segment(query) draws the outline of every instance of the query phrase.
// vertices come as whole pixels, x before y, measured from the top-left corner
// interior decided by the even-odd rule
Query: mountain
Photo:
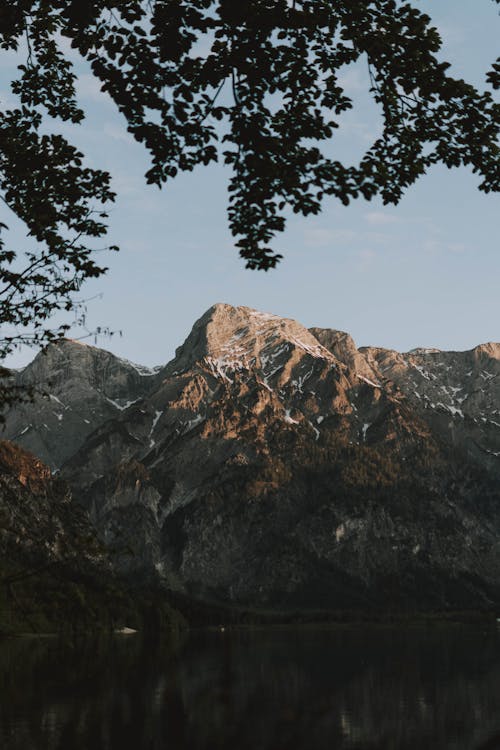
[[[8,441],[0,441],[0,635],[23,632],[75,632],[85,633],[133,624],[142,628],[179,627],[183,620],[168,604],[165,597],[150,589],[131,595],[128,585],[113,572],[113,552],[103,546],[84,509],[73,501],[69,487],[60,477],[53,476],[48,467],[37,458],[19,446]],[[151,617],[152,605],[156,613]]]
[[[153,580],[172,591],[198,599],[264,610],[354,610],[493,609],[500,605],[500,418],[500,344],[487,344],[462,353],[420,349],[404,354],[376,348],[357,349],[349,334],[331,329],[306,329],[297,322],[247,308],[218,304],[209,309],[196,323],[170,364],[147,373],[101,350],[69,342],[51,346],[18,377],[35,379],[50,393],[47,400],[10,412],[6,435],[25,445],[41,444],[88,513],[103,542],[115,550],[114,567],[137,583]],[[48,408],[56,414],[48,423]]]
[[[399,387],[414,409],[423,416],[444,441],[463,453],[466,458],[487,469],[498,472],[500,451],[500,343],[487,343],[465,352],[441,352],[435,349],[416,349],[404,355],[382,349],[366,348],[361,350],[368,362]]]
[[[6,435],[32,452],[53,469],[57,468],[77,450],[94,429],[144,395],[149,389],[157,371],[133,364],[101,349],[67,339],[63,339],[45,348],[23,371],[13,373],[17,384],[33,388],[36,394],[35,403],[18,406],[7,414]]]
[[[68,486],[59,479],[53,478],[48,468],[38,459],[18,446],[7,441],[0,442],[0,632],[58,630],[78,620],[80,626],[88,626],[100,608],[100,614],[113,607],[109,584],[113,577],[107,554],[83,510],[72,502]]]

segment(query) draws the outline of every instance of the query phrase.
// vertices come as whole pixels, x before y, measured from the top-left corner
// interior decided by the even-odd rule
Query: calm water
[[[54,640],[23,639],[0,643],[0,747],[4,750],[219,750],[317,750],[427,750],[500,748],[500,632],[494,628],[450,626],[435,628],[378,628],[270,630],[191,634],[178,643],[147,643],[137,636],[117,636],[109,642],[68,649]]]

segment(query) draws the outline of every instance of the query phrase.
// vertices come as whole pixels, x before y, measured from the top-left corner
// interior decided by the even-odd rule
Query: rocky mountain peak
[[[408,352],[408,355],[419,355],[434,354],[438,354],[442,351],[440,349],[432,347],[415,347]]]
[[[61,339],[49,345],[37,355],[33,361],[21,371],[12,373],[18,385],[34,387],[35,402],[18,406],[6,415],[5,434],[13,440],[19,442],[53,469],[58,468],[65,459],[72,455],[90,433],[106,420],[111,419],[150,391],[156,378],[156,371],[128,362],[103,349],[69,339]]]
[[[377,368],[372,365],[360,350],[358,350],[353,339],[348,333],[339,330],[314,327],[309,329],[312,335],[341,362],[345,364],[352,371],[351,375],[357,375],[375,381],[380,380],[380,374]]]
[[[124,381],[122,391],[126,391],[130,385],[131,381],[138,381],[143,376],[153,376],[156,371],[132,363],[117,356],[101,348],[71,339],[61,338],[41,350],[30,364],[19,373],[22,383],[28,385],[46,385],[49,379],[53,389],[63,382],[66,388],[68,383],[74,380],[80,383],[84,382],[93,388],[107,390],[113,391],[116,397],[116,383],[111,376],[119,370]]]
[[[164,586],[191,595],[261,606],[279,603],[289,606],[366,606],[407,597],[418,606],[460,607],[473,601],[477,607],[500,601],[500,554],[498,549],[500,466],[500,344],[485,344],[465,353],[421,349],[404,353],[373,347],[358,349],[348,333],[332,329],[307,329],[296,321],[244,307],[216,304],[197,321],[172,362],[155,375],[103,351],[63,341],[18,376],[45,378],[49,396],[39,403],[14,410],[7,420],[7,435],[59,468],[107,545],[127,551],[116,564],[130,576],[156,575]]]
[[[234,369],[254,367],[264,371],[269,370],[270,358],[275,358],[277,349],[297,349],[312,356],[335,361],[330,351],[322,345],[309,330],[294,320],[242,306],[235,307],[228,304],[219,303],[212,306],[197,320],[183,345],[177,349],[175,358],[168,366],[168,374],[182,372],[192,367],[195,363],[207,360],[224,367],[233,367]]]
[[[475,347],[474,352],[476,359],[487,358],[496,360],[500,360],[500,343],[488,342]]]

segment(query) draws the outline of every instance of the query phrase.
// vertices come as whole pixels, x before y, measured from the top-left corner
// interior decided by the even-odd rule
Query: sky
[[[109,243],[119,245],[121,250],[106,257],[107,275],[87,284],[81,293],[87,302],[87,328],[102,326],[117,332],[112,338],[100,337],[96,344],[132,361],[151,366],[169,361],[195,321],[214,302],[244,305],[295,319],[305,325],[347,330],[359,346],[372,345],[405,351],[421,346],[463,351],[485,341],[500,341],[500,266],[499,197],[478,192],[478,179],[465,168],[450,171],[437,166],[412,186],[397,207],[384,207],[380,201],[356,201],[347,208],[330,198],[319,216],[290,218],[286,232],[276,238],[272,246],[285,257],[275,270],[266,273],[246,270],[227,227],[226,207],[228,171],[222,166],[203,167],[175,179],[160,191],[146,184],[143,176],[149,165],[143,148],[127,134],[125,122],[83,64],[78,63],[78,95],[87,115],[83,126],[61,126],[61,131],[86,154],[88,166],[105,168],[111,173],[118,198],[110,213]],[[451,73],[482,86],[485,73],[499,53],[500,23],[499,6],[490,0],[414,0],[414,4],[432,17],[444,40],[442,57],[452,63]],[[379,130],[379,112],[367,93],[366,71],[358,65],[344,71],[344,85],[356,104],[337,133],[335,147],[345,161],[358,159]],[[15,62],[2,51],[0,55],[0,100],[9,101],[8,82]],[[14,354],[6,364],[20,368],[34,357],[33,349]],[[0,216],[21,240],[23,230],[9,214],[0,212]]]

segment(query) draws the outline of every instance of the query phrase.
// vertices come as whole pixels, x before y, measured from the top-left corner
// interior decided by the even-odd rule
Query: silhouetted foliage
[[[3,338],[0,354],[6,354],[20,339],[16,328],[31,327],[28,341],[42,342],[65,331],[64,325],[54,332],[47,323],[54,311],[74,309],[74,295],[84,280],[105,270],[92,259],[92,240],[106,234],[104,205],[113,200],[108,173],[85,167],[82,155],[61,136],[47,133],[51,117],[76,124],[85,118],[75,98],[75,72],[62,44],[65,40],[84,58],[127,122],[129,132],[150,151],[151,163],[146,182],[159,185],[196,166],[221,160],[233,169],[229,184],[229,224],[246,267],[268,270],[282,257],[270,247],[274,235],[284,230],[286,209],[305,215],[319,213],[324,196],[335,196],[345,204],[360,196],[368,200],[379,194],[385,203],[397,203],[406,189],[435,162],[450,168],[468,164],[479,177],[479,189],[485,192],[500,189],[499,148],[500,108],[491,95],[448,75],[449,64],[437,58],[442,40],[428,17],[409,3],[392,0],[53,0],[0,0],[0,45],[5,50],[17,51],[20,57],[19,76],[11,85],[20,105],[0,112],[0,187],[2,199],[25,223],[38,248],[28,252],[25,267],[13,251],[0,244],[1,324],[12,324],[14,333]],[[352,102],[340,83],[344,66],[365,60],[371,79],[370,91],[383,114],[383,129],[357,165],[330,159],[325,148]],[[500,88],[500,60],[485,77],[489,87]]]

